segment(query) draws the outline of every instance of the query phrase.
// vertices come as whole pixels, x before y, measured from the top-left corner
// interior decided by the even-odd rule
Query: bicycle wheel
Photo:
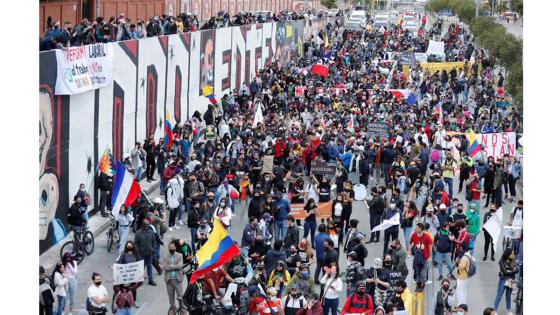
[[[111,228],[110,227],[107,233],[107,251],[110,252],[112,247],[113,241],[113,229]]]
[[[111,310],[114,315],[117,311],[116,298],[117,294],[114,292],[112,296],[111,309]]]
[[[92,232],[91,231],[87,231],[84,236],[82,242],[82,244],[87,255],[91,255],[93,253],[94,249],[94,237]]]
[[[83,261],[85,254],[82,249],[81,246],[77,245],[74,241],[67,241],[62,247],[60,251],[61,260],[65,253],[70,253],[74,260],[79,264]]]

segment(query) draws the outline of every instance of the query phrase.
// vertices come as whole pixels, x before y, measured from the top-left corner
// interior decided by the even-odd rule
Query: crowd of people
[[[65,47],[87,45],[97,43],[103,43],[176,34],[208,29],[246,25],[269,22],[279,22],[295,20],[319,18],[323,16],[323,12],[308,11],[299,13],[286,11],[275,13],[262,13],[254,14],[250,12],[240,12],[230,17],[228,12],[220,11],[216,16],[212,16],[206,21],[199,21],[198,17],[194,14],[183,13],[177,16],[157,15],[149,17],[148,22],[141,19],[134,21],[121,13],[118,17],[112,16],[107,20],[103,17],[98,17],[90,22],[86,17],[78,24],[74,25],[66,20],[61,26],[61,21],[54,21],[49,17],[47,21],[47,28],[44,35],[40,40],[40,51],[55,49],[61,49]]]
[[[486,157],[483,151],[471,157],[466,132],[522,132],[520,113],[509,103],[502,74],[495,76],[491,58],[476,46],[468,31],[453,23],[446,29],[441,21],[429,26],[424,22],[416,35],[396,24],[387,29],[350,32],[332,24],[304,43],[304,56],[288,62],[275,62],[263,69],[251,83],[220,97],[215,105],[209,104],[205,113],[195,112],[189,120],[175,124],[173,142],[168,145],[161,138],[157,144],[153,136],[136,145],[134,153],[123,156],[123,162],[138,179],[143,173],[151,182],[158,171],[161,197],[155,198],[152,206],[142,197],[131,209],[121,208],[117,221],[134,232],[133,240],[121,236],[118,263],[145,261],[148,285],[156,286],[153,269],[163,274],[171,308],[179,311],[178,296],[192,314],[209,313],[219,300],[222,314],[234,308],[239,314],[390,314],[403,309],[415,315],[416,293],[425,292],[430,266],[435,264],[441,288],[428,297],[430,314],[468,313],[468,284],[477,271],[474,245],[482,226],[501,208],[513,208],[508,224],[522,228],[523,202],[516,198],[516,182],[522,173],[518,156]],[[242,254],[197,279],[194,285],[184,285],[197,267],[196,252],[206,243],[215,223],[229,231],[240,228],[232,223],[233,213],[247,218],[241,239],[236,240]],[[512,289],[522,274],[523,237],[515,240],[499,259],[499,280],[495,303],[483,313],[495,315],[505,292],[507,312],[511,312]],[[446,61],[466,62],[461,69],[430,72],[413,63],[407,70],[398,60],[400,53],[407,51],[425,52],[427,42],[440,34],[445,43]],[[53,278],[58,309],[72,308],[77,265],[67,256],[50,278],[40,269],[41,285]],[[358,230],[354,184],[366,186],[370,231],[398,214],[399,222],[381,231],[366,232]],[[88,307],[100,315],[109,304],[109,294],[96,273],[88,293]],[[140,282],[117,287],[117,314],[130,314]],[[183,228],[190,230],[190,239],[174,239],[164,245],[163,234]],[[306,71],[319,61],[329,66],[329,74],[323,77]],[[383,252],[377,259],[368,254],[367,243],[379,243],[383,236]],[[484,230],[485,256],[491,246],[491,261],[495,260],[492,235]],[[314,171],[317,161],[335,167],[333,174]],[[387,135],[377,135],[373,129],[374,124],[388,125]],[[392,89],[408,89],[416,98],[398,96]],[[303,204],[303,216],[292,212],[293,204]],[[56,303],[41,296],[44,310]],[[330,203],[326,217],[318,208],[324,203]],[[194,20],[181,18],[185,31]],[[234,293],[227,289],[231,283],[237,284]],[[330,45],[323,45],[325,36],[329,36]],[[229,23],[241,23],[239,15]],[[272,155],[272,167],[264,162]],[[257,112],[262,110],[263,118],[257,120]]]

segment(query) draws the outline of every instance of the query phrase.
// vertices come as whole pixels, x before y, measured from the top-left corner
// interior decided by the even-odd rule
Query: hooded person
[[[294,275],[291,279],[286,289],[283,293],[283,296],[287,295],[290,291],[293,286],[297,286],[300,290],[302,294],[310,296],[314,291],[314,282],[311,276],[310,272],[310,268],[308,264],[301,264],[299,269]]]
[[[282,240],[278,240],[274,242],[273,249],[268,251],[265,256],[264,261],[265,259],[265,267],[267,274],[271,273],[272,269],[276,267],[278,261],[285,261],[286,257],[286,253],[282,250],[283,242]]]
[[[340,314],[342,315],[349,314],[373,314],[374,310],[374,306],[373,299],[370,295],[366,293],[366,281],[359,281],[356,288],[356,293],[349,295]]]

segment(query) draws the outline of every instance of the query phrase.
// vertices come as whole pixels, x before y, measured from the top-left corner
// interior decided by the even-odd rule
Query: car
[[[361,19],[362,21],[366,21],[367,19],[366,14],[367,16],[366,11],[360,10],[356,10],[351,13],[349,18],[352,19]]]
[[[358,18],[351,18],[345,21],[345,29],[351,31],[362,31],[365,26],[365,21],[362,20]]]
[[[327,16],[329,17],[333,17],[337,15],[338,11],[338,9],[332,8],[334,9],[329,9],[327,12]]]
[[[403,22],[408,24],[409,23],[416,23],[416,18],[414,16],[406,15],[403,18]]]

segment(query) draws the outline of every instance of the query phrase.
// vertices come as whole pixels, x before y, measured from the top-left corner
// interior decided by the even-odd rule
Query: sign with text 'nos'
[[[137,262],[126,264],[113,264],[113,275],[114,285],[125,284],[129,284],[138,282],[142,282],[144,278],[144,261],[142,260]]]

